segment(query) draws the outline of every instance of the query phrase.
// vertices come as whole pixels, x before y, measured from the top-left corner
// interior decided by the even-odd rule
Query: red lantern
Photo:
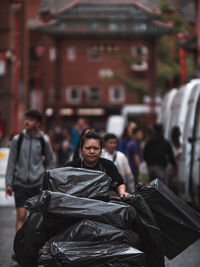
[[[180,59],[181,75],[181,84],[184,84],[185,82],[186,76],[187,78],[186,63],[186,54],[185,49],[181,48],[179,52]]]

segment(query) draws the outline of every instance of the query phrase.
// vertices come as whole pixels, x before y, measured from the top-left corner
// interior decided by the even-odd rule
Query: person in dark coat
[[[173,150],[171,145],[169,141],[164,138],[163,133],[163,128],[162,124],[155,124],[153,128],[154,129],[154,133],[151,138],[147,141],[144,147],[144,160],[146,161],[148,169],[150,180],[154,180],[155,178],[159,178],[167,184],[168,184],[168,172],[167,167],[169,163],[175,167],[176,167],[176,162]]]

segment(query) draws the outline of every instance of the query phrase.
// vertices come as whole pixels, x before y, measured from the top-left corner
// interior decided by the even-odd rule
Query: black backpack
[[[24,135],[25,134],[21,133],[20,132],[19,137],[17,141],[17,151],[16,162],[18,161],[21,147],[24,136]],[[39,137],[40,142],[42,150],[42,156],[45,156],[45,148],[46,144],[44,139],[43,137]]]

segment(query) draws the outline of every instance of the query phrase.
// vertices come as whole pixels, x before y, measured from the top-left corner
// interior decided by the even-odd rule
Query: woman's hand
[[[131,195],[124,190],[126,189],[124,184],[122,184],[117,187],[117,191],[121,199],[123,197],[130,198]]]
[[[131,196],[129,193],[125,192],[121,193],[120,194],[120,198],[126,197],[124,198],[130,198]]]

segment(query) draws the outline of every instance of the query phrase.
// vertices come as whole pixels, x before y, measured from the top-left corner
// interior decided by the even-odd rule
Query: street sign
[[[5,177],[7,164],[8,160],[9,152],[9,148],[0,148],[0,206],[14,206],[14,197],[5,198]]]

